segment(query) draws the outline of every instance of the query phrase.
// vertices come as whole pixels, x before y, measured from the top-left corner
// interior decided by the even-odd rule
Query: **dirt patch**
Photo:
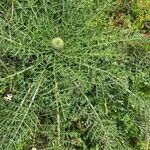
[[[122,4],[120,5],[119,5],[116,11],[111,13],[113,17],[113,25],[116,26],[123,27],[127,27],[127,26],[124,20],[124,16],[127,15],[128,12],[130,8],[130,5],[128,4]]]

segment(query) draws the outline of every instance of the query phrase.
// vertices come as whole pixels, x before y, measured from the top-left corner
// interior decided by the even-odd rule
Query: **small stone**
[[[59,50],[64,48],[64,41],[59,37],[53,39],[52,38],[51,45],[54,49],[58,49]]]

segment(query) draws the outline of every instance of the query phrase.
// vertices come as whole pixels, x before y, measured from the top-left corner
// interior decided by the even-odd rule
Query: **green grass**
[[[128,1],[124,0],[50,0],[1,0],[0,3],[0,103],[0,150],[29,150],[33,148],[40,150],[112,150],[150,150],[150,85],[150,45],[149,33],[150,25],[150,4],[149,0],[137,1],[132,0]],[[57,50],[51,47],[51,40],[56,37],[61,37],[64,42],[64,48]],[[8,98],[8,94],[12,95],[11,101]]]

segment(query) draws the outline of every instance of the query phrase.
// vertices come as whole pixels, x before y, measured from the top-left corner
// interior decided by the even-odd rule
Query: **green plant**
[[[65,0],[27,0],[23,1],[19,0],[11,1],[5,0],[0,3],[1,12],[0,19],[0,52],[1,56],[0,63],[0,92],[1,96],[0,111],[0,142],[0,149],[9,150],[27,150],[32,148],[61,150],[84,149],[95,150],[100,149],[104,150],[119,149],[117,150],[142,149],[145,145],[145,150],[148,150],[149,136],[150,115],[149,90],[149,39],[137,30],[133,31],[116,26],[112,28],[112,19],[110,13],[114,13],[112,10],[118,6],[118,2],[111,0],[106,1],[92,0],[88,1],[84,0],[79,1]],[[50,44],[53,37],[61,37],[65,43],[60,51],[54,50],[55,47]],[[8,101],[4,98],[11,94],[12,98]]]

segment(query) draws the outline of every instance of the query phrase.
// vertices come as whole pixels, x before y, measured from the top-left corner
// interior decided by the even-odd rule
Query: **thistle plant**
[[[59,0],[24,1],[16,0],[14,1],[2,1],[0,4],[1,11],[0,20],[0,86],[0,149],[5,150],[27,150],[31,149],[60,150],[96,150],[100,149],[103,150],[120,149],[127,150],[142,149],[149,150],[150,117],[150,105],[149,101],[150,95],[149,72],[150,60],[148,31],[144,31],[140,28],[133,30],[132,25],[124,25],[133,20],[131,7],[125,10],[123,6],[129,2],[96,0],[85,1]],[[125,14],[125,17],[118,17]],[[121,19],[126,18],[126,20]]]

